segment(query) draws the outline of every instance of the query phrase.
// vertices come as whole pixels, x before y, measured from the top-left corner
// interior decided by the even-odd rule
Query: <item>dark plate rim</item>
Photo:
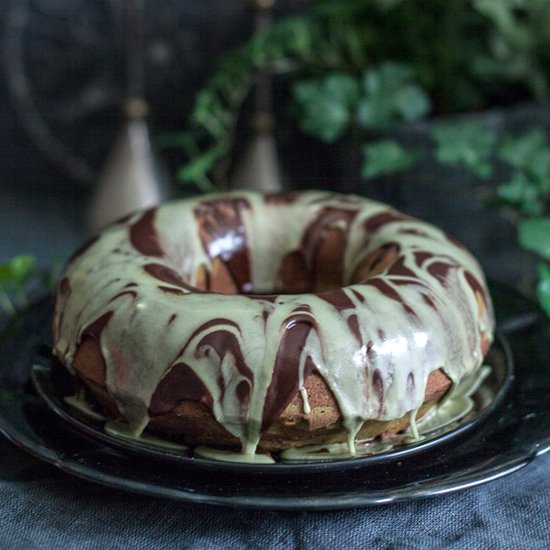
[[[385,504],[446,494],[484,484],[512,473],[528,465],[535,457],[550,451],[550,430],[527,422],[525,435],[509,445],[495,447],[467,467],[460,465],[465,453],[460,450],[471,439],[475,440],[477,431],[467,430],[462,439],[456,439],[441,448],[453,453],[448,458],[452,465],[448,472],[435,469],[430,461],[440,450],[427,449],[425,466],[420,470],[422,476],[415,479],[396,480],[379,489],[364,484],[350,490],[348,484],[338,484],[339,475],[326,471],[333,483],[332,488],[322,484],[307,495],[310,486],[304,481],[300,496],[280,494],[267,496],[257,479],[248,494],[214,494],[199,483],[190,485],[191,490],[174,486],[170,479],[161,476],[158,482],[140,471],[123,454],[89,439],[62,422],[38,397],[27,392],[27,385],[19,381],[17,387],[13,387],[14,401],[0,403],[0,432],[21,449],[73,476],[108,487],[149,496],[175,499],[183,503],[210,504],[240,508],[258,508],[293,511],[343,509]],[[507,351],[515,356],[519,349],[525,350],[529,342],[516,349],[524,340],[525,330],[538,329],[542,316],[535,306],[515,290],[499,285],[506,301],[520,299],[521,307],[530,310],[509,315],[505,309],[506,317],[499,321],[499,329],[511,338]],[[86,449],[86,462],[82,463],[74,456],[65,454],[65,449],[43,439],[21,411],[28,402],[43,408],[63,431],[82,443]],[[515,420],[525,413],[525,408],[518,409],[514,397],[518,391],[523,394],[535,375],[526,363],[517,361],[516,378],[510,379],[509,402],[502,404],[498,417],[489,414],[486,423],[479,428],[500,446],[501,436],[495,435],[502,414],[510,416]],[[377,465],[372,469],[360,466],[354,476],[385,471],[385,466]],[[108,466],[117,456],[125,463],[121,469]],[[273,474],[275,468],[266,468],[265,475]],[[192,476],[192,468],[183,468],[187,473]],[[319,480],[326,472],[319,471]],[[100,464],[108,458],[106,467]],[[349,462],[356,464],[359,458]]]
[[[503,380],[492,402],[471,419],[467,420],[456,427],[435,437],[389,451],[362,457],[300,463],[290,463],[260,464],[222,461],[174,453],[167,449],[156,449],[145,444],[134,443],[109,435],[91,421],[85,421],[70,412],[57,395],[51,379],[51,375],[54,364],[52,359],[43,359],[36,362],[31,369],[31,379],[37,392],[51,410],[74,430],[95,441],[118,450],[154,460],[168,461],[183,465],[206,469],[247,472],[254,474],[268,472],[272,474],[305,474],[317,471],[344,471],[350,469],[355,469],[397,461],[418,453],[423,453],[463,435],[470,430],[483,423],[499,409],[514,383],[514,360],[508,341],[503,333],[496,331],[493,347],[498,347],[503,354],[504,366]]]

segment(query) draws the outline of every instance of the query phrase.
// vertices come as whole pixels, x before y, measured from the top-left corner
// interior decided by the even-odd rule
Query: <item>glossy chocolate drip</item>
[[[404,311],[411,316],[416,316],[414,311],[394,287],[390,283],[383,279],[377,276],[377,277],[369,280],[364,283],[366,285],[372,286],[379,290],[382,295],[389,299],[393,300],[397,302],[402,306]]]
[[[253,385],[254,377],[253,371],[247,365],[242,354],[238,341],[235,335],[229,331],[222,328],[210,333],[199,340],[195,354],[196,357],[200,357],[204,354],[208,355],[212,350],[222,360],[228,353],[231,354],[238,372]]]
[[[263,410],[261,430],[265,431],[282,413],[300,389],[300,384],[315,369],[311,359],[304,350],[308,335],[313,328],[313,322],[311,317],[297,314],[288,319],[284,328],[283,336],[278,347],[270,384],[268,388]]]
[[[105,327],[111,319],[114,313],[113,311],[107,311],[107,312],[87,326],[82,330],[82,337],[88,337],[92,338],[97,341],[99,341],[101,333]]]
[[[306,260],[301,251],[292,251],[285,255],[282,260],[279,268],[275,285],[275,290],[286,293],[304,293],[312,290],[312,284]]]
[[[344,257],[350,225],[357,214],[352,210],[329,208],[325,207],[305,230],[300,247],[303,256],[308,269],[308,276],[313,282],[313,291],[320,291],[339,287],[345,284],[344,277]]]
[[[130,226],[129,233],[130,242],[138,252],[146,256],[161,257],[165,254],[159,242],[159,237],[156,230],[155,223],[156,209],[152,209],[144,213],[139,220]]]
[[[375,215],[367,219],[364,223],[364,229],[367,237],[369,237],[376,232],[381,228],[386,225],[396,221],[401,221],[411,219],[403,214],[392,209],[388,209],[388,210]]]
[[[71,288],[69,280],[67,277],[64,277],[60,280],[58,288],[59,294],[63,297],[65,297],[69,295],[71,291]]]
[[[149,413],[152,415],[164,414],[174,409],[177,404],[184,400],[198,401],[206,405],[211,409],[213,402],[210,394],[200,378],[189,365],[182,363],[176,363],[162,379],[159,383],[151,399],[151,403],[149,407]]]
[[[166,266],[161,264],[150,263],[143,266],[144,270],[150,275],[160,281],[177,286],[189,291],[195,291],[195,289],[189,285],[185,283],[180,274],[174,270]]]
[[[253,289],[251,281],[248,247],[248,240],[245,226],[242,219],[241,210],[251,208],[247,201],[242,199],[205,201],[195,209],[195,215],[202,243],[206,252],[211,260],[219,258],[227,269],[239,292],[251,292]]]
[[[266,204],[271,205],[288,205],[293,203],[297,201],[300,196],[300,192],[279,192],[277,193],[268,193],[264,195],[264,200]]]

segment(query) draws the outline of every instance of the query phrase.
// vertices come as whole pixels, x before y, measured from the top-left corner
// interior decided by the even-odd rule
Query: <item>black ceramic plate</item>
[[[0,342],[0,430],[15,443],[32,454],[74,475],[112,487],[191,502],[279,509],[325,509],[363,506],[445,493],[480,484],[510,473],[528,464],[534,457],[550,448],[550,371],[547,367],[547,358],[550,351],[550,330],[534,306],[516,293],[504,287],[494,286],[493,291],[500,328],[505,332],[515,357],[515,375],[509,392],[477,424],[475,429],[464,429],[425,447],[400,455],[389,453],[383,460],[358,459],[333,463],[246,468],[198,459],[182,461],[159,460],[145,453],[128,452],[89,438],[73,428],[36,395],[28,381],[30,367],[36,361],[36,350],[47,336],[51,309],[48,302],[40,302],[12,321]]]
[[[158,461],[166,461],[183,465],[195,464],[204,468],[210,467],[219,470],[261,473],[269,473],[275,468],[288,474],[305,473],[321,468],[325,471],[338,471],[395,461],[410,455],[423,452],[431,447],[440,445],[470,429],[480,425],[501,406],[513,382],[513,363],[510,350],[503,335],[499,334],[486,359],[486,363],[492,367],[491,373],[482,385],[483,393],[492,397],[482,399],[478,396],[474,396],[474,409],[459,421],[428,435],[420,441],[406,445],[396,446],[391,450],[352,459],[325,460],[326,464],[321,464],[322,460],[306,463],[293,463],[259,464],[224,462],[197,457],[181,451],[149,444],[145,441],[130,440],[110,435],[103,430],[104,421],[95,421],[73,409],[64,402],[63,397],[74,393],[74,384],[71,377],[60,363],[50,357],[49,349],[45,349],[43,353],[31,367],[30,378],[39,395],[53,411],[64,421],[79,432],[98,442],[123,452]]]

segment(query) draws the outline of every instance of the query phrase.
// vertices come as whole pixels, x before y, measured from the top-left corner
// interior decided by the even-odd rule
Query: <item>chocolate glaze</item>
[[[58,289],[60,295],[64,297],[68,296],[70,294],[71,290],[71,286],[68,277],[64,277],[60,280],[59,284]]]
[[[187,365],[183,363],[176,363],[168,372],[159,383],[152,397],[148,412],[152,415],[157,415],[164,414],[171,411],[175,406],[183,400],[197,401],[206,405],[212,410],[212,397],[198,375]]]
[[[202,202],[194,211],[200,237],[204,248],[210,259],[220,258],[228,270],[239,292],[252,291],[248,246],[248,241],[244,224],[242,218],[242,210],[250,208],[248,201],[241,199],[228,199],[223,201],[215,200]]]
[[[135,249],[145,256],[161,257],[164,255],[155,226],[156,209],[152,209],[145,212],[139,220],[130,226],[129,233],[130,241]]]
[[[296,202],[300,195],[300,192],[278,192],[276,193],[268,193],[264,195],[264,203],[272,205],[287,205]]]
[[[111,319],[114,313],[113,311],[108,311],[82,330],[82,337],[88,337],[92,338],[97,341],[99,341],[101,333]]]
[[[441,281],[441,283],[445,285],[447,282],[449,271],[456,268],[458,265],[442,261],[434,261],[430,263],[427,269],[429,273]]]
[[[110,303],[121,297],[126,295],[130,296],[134,299],[136,299],[138,295],[136,291],[129,290],[118,293],[109,300],[109,304]]]
[[[214,332],[211,332],[203,337],[196,346],[195,356],[199,357],[203,354],[207,354],[210,349],[214,351],[221,360],[229,353],[233,357],[237,371],[252,383],[254,379],[254,375],[252,371],[247,365],[245,361],[237,339],[234,334],[226,330],[221,329]]]
[[[378,401],[378,414],[381,414],[384,406],[384,384],[383,380],[382,375],[379,369],[375,369],[372,375],[372,386],[375,394]]]
[[[344,254],[350,226],[356,215],[356,211],[329,207],[325,207],[318,214],[312,223],[305,229],[300,247],[308,269],[308,275],[313,281],[313,290],[323,290],[344,285]]]
[[[378,289],[385,297],[398,302],[402,306],[404,311],[408,314],[412,316],[416,316],[415,312],[397,291],[397,290],[385,280],[379,277],[377,277],[369,280],[364,283],[366,285],[372,286]]]
[[[406,265],[405,257],[400,257],[395,260],[392,265],[388,268],[387,273],[390,276],[394,276],[407,277],[417,280],[416,273]]]
[[[275,285],[277,289],[286,293],[300,293],[307,292],[312,290],[311,278],[305,257],[301,251],[295,250],[286,254],[282,259],[278,273]]]
[[[182,290],[177,288],[162,286],[157,287],[162,291],[169,294],[180,295],[180,296],[185,294],[186,293]]]
[[[169,325],[174,322],[177,318],[179,316],[175,313],[173,313],[170,317],[167,324]]]
[[[386,211],[371,217],[364,222],[364,228],[367,236],[370,236],[384,226],[391,223],[396,221],[400,221],[408,219],[408,217],[401,213],[392,209]]]
[[[189,291],[194,290],[190,285],[186,284],[179,273],[172,269],[166,266],[161,264],[150,263],[143,266],[144,270],[153,277],[159,280],[182,288]]]
[[[314,367],[309,356],[303,357],[304,347],[308,336],[313,327],[312,317],[296,314],[289,318],[286,324],[280,344],[278,348],[270,384],[268,388],[263,410],[261,430],[265,430],[277,419],[297,393],[300,388],[300,378],[302,382],[312,371]],[[302,368],[302,376],[299,375]]]

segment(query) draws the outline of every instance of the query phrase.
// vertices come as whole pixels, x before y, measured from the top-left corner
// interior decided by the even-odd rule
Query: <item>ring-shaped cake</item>
[[[225,193],[172,202],[119,220],[85,245],[69,262],[57,289],[53,323],[54,353],[86,389],[87,396],[109,416],[126,420],[130,434],[138,436],[147,428],[189,444],[236,450],[243,459],[253,459],[257,450],[282,450],[314,443],[346,442],[352,455],[356,440],[402,431],[455,386],[480,367],[493,339],[494,321],[491,302],[480,265],[463,246],[432,225],[407,216],[383,204],[356,196],[309,191],[270,195],[248,192]]]

